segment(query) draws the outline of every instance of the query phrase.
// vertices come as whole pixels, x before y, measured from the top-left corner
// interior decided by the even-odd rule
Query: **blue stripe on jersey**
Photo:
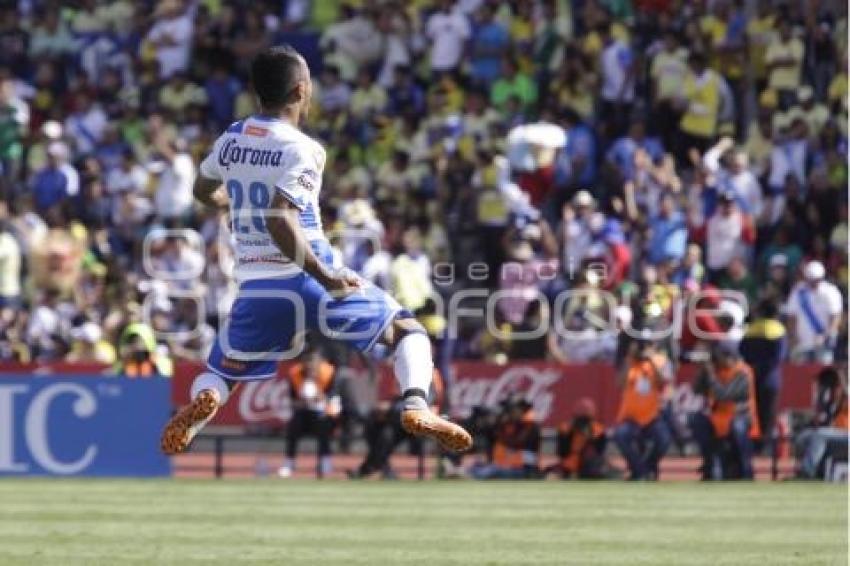
[[[318,223],[313,204],[309,203],[302,213],[301,211],[300,218],[302,227],[309,228],[318,228]]]
[[[244,125],[244,120],[240,120],[232,124],[227,128],[226,133],[241,133]]]

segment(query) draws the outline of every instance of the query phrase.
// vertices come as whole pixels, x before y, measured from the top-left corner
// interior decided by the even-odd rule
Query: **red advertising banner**
[[[612,423],[615,419],[620,397],[614,368],[607,364],[583,364],[567,365],[544,362],[518,362],[503,366],[477,362],[456,362],[453,366],[453,378],[450,390],[450,402],[454,416],[466,416],[474,406],[494,406],[510,394],[520,394],[533,403],[534,409],[544,426],[553,427],[570,418],[577,399],[586,397],[595,401],[602,422]],[[234,391],[230,401],[216,416],[213,424],[246,426],[255,425],[281,426],[291,415],[289,386],[285,376],[290,365],[282,364],[275,379],[244,383]],[[820,368],[819,364],[785,365],[779,404],[779,410],[807,408],[811,406],[813,379]],[[682,415],[697,408],[700,402],[691,392],[690,383],[697,371],[697,366],[683,366],[677,375],[673,406],[674,415]],[[189,387],[200,367],[189,364],[180,364],[173,379],[172,397],[175,404],[187,403]],[[394,396],[396,389],[391,366],[382,366],[376,385],[376,397],[386,399]],[[367,381],[367,370],[348,369],[349,378]]]

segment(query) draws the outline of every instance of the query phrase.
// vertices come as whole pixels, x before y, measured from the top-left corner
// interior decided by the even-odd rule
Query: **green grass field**
[[[410,482],[222,481],[18,480],[0,479],[0,565],[244,564],[481,565],[485,564],[622,565],[847,565],[847,487],[817,483],[702,484],[684,483],[652,484],[538,482],[534,483]]]

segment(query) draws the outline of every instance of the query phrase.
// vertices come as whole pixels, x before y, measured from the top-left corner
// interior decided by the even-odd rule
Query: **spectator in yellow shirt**
[[[846,111],[847,107],[848,90],[847,57],[844,56],[841,64],[832,80],[828,89],[827,97],[830,108],[835,112]]]
[[[810,136],[814,137],[818,136],[821,130],[829,118],[829,111],[825,105],[815,101],[813,88],[807,84],[799,88],[797,92],[797,97],[798,105],[792,108],[789,112],[792,118],[799,117],[807,124]]]
[[[176,116],[182,115],[190,105],[203,105],[207,103],[207,96],[205,90],[193,82],[189,82],[183,73],[176,73],[160,91],[159,96],[159,104],[165,109],[170,111]]]
[[[768,87],[776,90],[779,96],[780,108],[785,111],[792,105],[797,90],[800,85],[801,72],[804,55],[804,47],[802,41],[793,35],[791,26],[788,21],[781,21],[778,35],[769,44],[765,57],[768,73]]]
[[[113,345],[107,340],[103,338],[103,332],[100,326],[96,323],[88,321],[71,329],[70,334],[72,339],[71,350],[66,357],[66,361],[77,363],[100,363],[110,365],[115,363],[117,359],[117,352]]]
[[[664,36],[663,48],[653,57],[650,69],[652,79],[653,95],[654,123],[662,139],[664,147],[671,148],[675,146],[674,139],[677,128],[677,113],[675,107],[675,101],[681,94],[681,89],[688,73],[688,66],[687,61],[688,51],[679,45],[678,37],[673,30],[668,29]]]
[[[516,6],[515,12],[512,16],[509,28],[509,32],[515,48],[525,64],[523,71],[531,70],[529,58],[533,52],[534,34],[535,28],[532,11],[534,7],[532,2],[519,2]]]
[[[734,100],[734,106],[739,109],[744,107],[744,86],[743,82],[746,35],[746,20],[742,10],[733,7],[731,2],[715,3],[714,14],[704,17],[701,22],[701,30],[710,48],[711,56],[711,67],[723,76]],[[737,133],[741,134],[744,130],[743,113],[739,111],[734,120],[730,120],[726,117],[721,119],[721,124],[732,123]]]
[[[776,33],[776,15],[770,0],[759,0],[757,16],[748,22],[746,31],[749,49],[749,58],[752,65],[758,91],[763,91],[767,81],[767,71],[765,59],[767,48]]]
[[[373,80],[372,74],[369,69],[364,68],[359,71],[357,77],[357,85],[352,93],[350,101],[350,110],[353,116],[361,119],[383,111],[387,103],[387,98],[386,91],[378,82]]]
[[[390,276],[394,296],[402,306],[412,311],[422,308],[432,293],[431,276],[432,272],[430,260],[422,251],[422,237],[418,228],[414,227],[406,231],[403,238],[405,252],[399,255],[393,262],[390,269]]]
[[[703,17],[700,23],[700,30],[705,37],[711,49],[711,66],[730,81],[737,81],[743,77],[743,60],[744,34],[746,29],[743,18],[743,14],[734,12],[729,3],[716,3],[714,13]]]
[[[683,162],[687,162],[687,153],[691,148],[695,148],[702,154],[712,145],[716,134],[721,97],[719,79],[715,72],[707,67],[705,56],[701,53],[693,53],[689,58],[688,64],[691,72],[686,79],[683,86],[684,104],[684,112],[679,124],[681,139],[679,146],[680,158]]]
[[[556,75],[549,83],[549,95],[552,100],[557,100],[563,108],[569,108],[573,110],[586,122],[592,122],[595,100],[595,91],[598,80],[597,73],[589,59],[582,51],[570,45],[566,50],[566,54]]]

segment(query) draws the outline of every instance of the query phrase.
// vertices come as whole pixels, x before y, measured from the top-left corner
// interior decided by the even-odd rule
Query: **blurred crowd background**
[[[436,339],[440,361],[462,358],[504,363],[514,359],[622,362],[630,349],[622,327],[656,331],[696,304],[705,308],[693,318],[701,330],[726,331],[735,340],[755,331],[788,339],[781,356],[794,361],[843,361],[847,355],[847,4],[828,0],[516,0],[350,0],[62,1],[19,0],[0,7],[0,361],[93,361],[112,364],[128,374],[169,374],[174,360],[202,360],[235,290],[227,218],[193,204],[191,189],[198,165],[215,138],[233,121],[255,112],[246,70],[254,53],[284,41],[303,52],[315,75],[314,107],[305,128],[327,146],[328,158],[321,196],[324,220],[340,259],[414,311]],[[486,328],[481,317],[463,317],[457,337],[445,337],[449,296],[468,289],[508,290],[493,309],[499,332]],[[705,348],[692,329],[660,341],[672,360],[699,359]],[[519,341],[511,336],[540,327],[568,329],[586,340],[566,339],[553,329]],[[719,291],[738,290],[748,299],[748,311]],[[466,306],[486,304],[487,293],[469,296]],[[583,290],[565,302],[555,300],[566,289]]]

